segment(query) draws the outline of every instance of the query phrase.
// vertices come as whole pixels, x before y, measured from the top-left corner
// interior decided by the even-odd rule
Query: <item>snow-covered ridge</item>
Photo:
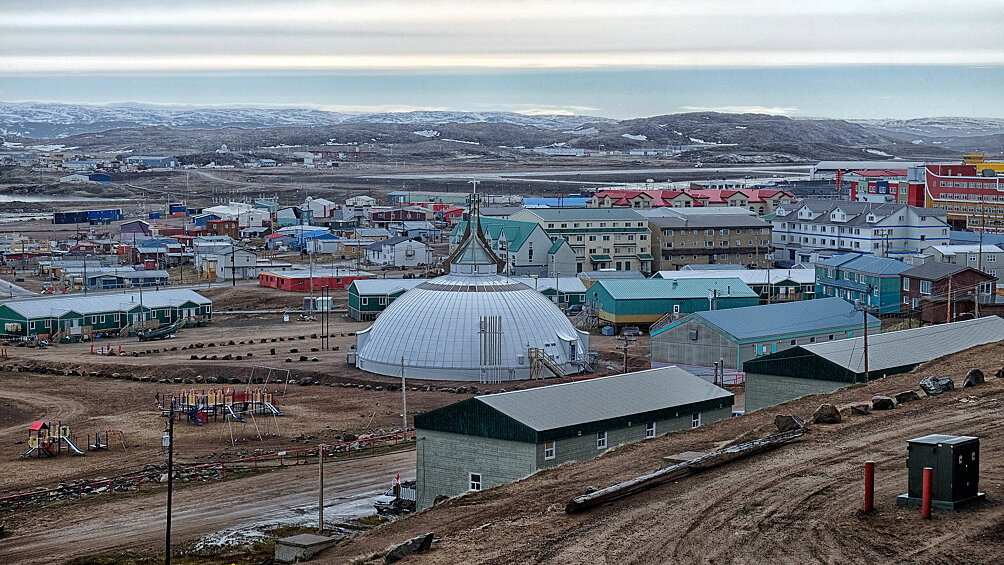
[[[20,102],[16,103],[0,102],[0,133],[27,137],[50,138],[122,128],[161,126],[179,129],[215,129],[227,127],[256,128],[290,126],[317,126],[359,123],[425,124],[432,125],[452,123],[501,123],[536,127],[552,130],[576,129],[586,123],[614,122],[608,119],[585,116],[551,115],[527,115],[510,112],[466,112],[432,111],[367,113],[349,113],[297,108],[283,108],[223,107],[203,108],[183,106],[156,106],[129,104],[95,105]]]

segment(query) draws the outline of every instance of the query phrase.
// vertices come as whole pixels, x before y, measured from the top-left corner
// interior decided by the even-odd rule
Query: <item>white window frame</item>
[[[909,280],[911,279],[904,277],[903,280],[902,290],[907,291],[911,290],[910,289]]]
[[[645,434],[646,439],[650,439],[656,437],[656,421],[646,423],[646,436]]]
[[[544,442],[544,460],[551,460],[555,459],[556,455],[556,442],[552,441]]]
[[[925,295],[930,295],[932,292],[932,281],[921,280],[919,284],[919,290],[920,294]]]
[[[598,450],[607,449],[607,431],[598,432],[596,436],[596,442]]]
[[[694,413],[692,416],[692,429],[697,428],[701,426],[701,414],[699,411],[698,413]]]
[[[483,478],[481,473],[469,473],[469,479],[468,481],[469,491],[474,492],[481,491],[483,486]],[[477,480],[474,480],[476,476]]]

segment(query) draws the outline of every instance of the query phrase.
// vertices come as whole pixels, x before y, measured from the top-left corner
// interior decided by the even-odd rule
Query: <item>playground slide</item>
[[[271,403],[269,402],[265,402],[264,405],[273,415],[278,416],[282,416],[283,412]]]
[[[30,447],[29,449],[20,455],[20,457],[27,457],[33,454],[37,449],[36,447]]]
[[[232,406],[228,405],[224,407],[229,416],[235,420],[239,422],[245,422],[244,418],[236,414],[233,410]]]
[[[69,438],[65,436],[61,436],[61,440],[66,442],[68,447],[74,454],[79,455],[85,455],[85,452],[79,449]]]

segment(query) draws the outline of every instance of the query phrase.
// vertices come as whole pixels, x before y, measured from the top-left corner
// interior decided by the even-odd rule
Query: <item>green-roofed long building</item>
[[[212,315],[211,300],[190,289],[165,289],[140,292],[100,292],[83,295],[50,296],[10,301],[0,304],[0,320],[6,334],[22,336],[35,335],[72,339],[85,335],[108,332],[116,332],[144,321],[150,326],[155,321],[161,324],[180,322],[200,325],[210,320]]]
[[[551,238],[539,223],[482,217],[480,221],[485,237],[492,249],[507,265],[505,272],[514,276],[567,277],[575,276],[575,253],[565,238]],[[461,241],[467,228],[467,222],[463,221],[457,224],[450,233],[451,250],[455,248]]]
[[[615,325],[632,325],[649,326],[668,314],[678,315],[702,311],[759,305],[759,296],[739,278],[727,278],[677,279],[630,279],[600,280],[591,285],[586,291],[586,304],[595,309],[600,321]]]
[[[688,429],[731,417],[734,395],[675,366],[476,397],[417,415],[414,420],[417,431],[417,504],[420,510],[431,506],[439,495],[451,497],[520,480],[540,470],[567,462],[590,459],[617,445],[653,438],[674,431]]]

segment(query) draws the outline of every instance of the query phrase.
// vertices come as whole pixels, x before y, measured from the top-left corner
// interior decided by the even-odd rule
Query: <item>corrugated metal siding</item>
[[[466,400],[414,416],[415,428],[474,436],[532,443],[538,443],[537,433],[525,425],[497,411],[474,398]]]

